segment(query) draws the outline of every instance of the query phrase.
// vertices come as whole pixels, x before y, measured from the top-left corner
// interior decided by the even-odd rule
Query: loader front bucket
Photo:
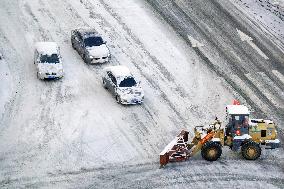
[[[172,140],[164,149],[160,154],[160,163],[161,167],[165,166],[166,164],[170,162],[181,161],[187,160],[188,156],[188,150],[187,146],[188,138],[188,131],[182,130],[179,135]]]

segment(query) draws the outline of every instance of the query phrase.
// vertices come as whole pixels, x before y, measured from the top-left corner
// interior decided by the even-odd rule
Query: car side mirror
[[[103,44],[106,44],[107,42],[108,41],[103,41]]]

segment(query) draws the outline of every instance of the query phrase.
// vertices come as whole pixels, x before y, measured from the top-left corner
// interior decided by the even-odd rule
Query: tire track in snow
[[[199,25],[199,23],[195,21],[174,1],[173,6],[186,16],[187,20],[202,34],[202,36],[206,38],[206,41],[210,42],[218,51],[220,53],[222,53],[222,55],[225,59],[226,60],[232,64],[234,69],[243,82],[247,84],[263,102],[265,102],[269,107],[280,115],[284,115],[284,113],[276,108],[264,94],[253,84],[245,74],[244,70],[243,69],[238,63],[239,61],[234,57],[227,53],[226,52],[223,48],[218,45],[218,42],[214,37],[210,36],[209,32],[206,29]],[[227,75],[224,72],[223,75]],[[211,62],[212,66],[214,63]],[[204,56],[206,57],[205,53]],[[208,58],[207,59],[210,61]],[[236,90],[239,91],[241,90]],[[251,105],[254,103],[250,104]]]
[[[88,65],[82,64],[82,66],[86,66],[89,69],[93,71],[96,76],[97,79],[100,80],[101,80],[101,73],[104,67],[110,66],[108,65],[110,64],[104,65],[105,64],[95,65]],[[145,132],[146,127],[140,127],[140,128],[134,132],[136,136],[137,139],[141,138],[140,135],[141,133]],[[111,65],[115,65],[119,64],[115,56],[112,56],[112,58],[110,62]],[[72,12],[73,15],[78,15],[77,17],[80,17],[82,20],[83,18],[79,16],[79,14],[71,7],[68,6],[72,6],[70,5],[66,5],[66,6],[70,7],[68,9],[68,10],[72,10],[73,14]],[[132,114],[132,111],[129,111],[127,110],[130,115]],[[143,153],[140,152],[140,156],[143,157]],[[142,140],[140,143],[141,147],[143,143],[143,141]],[[133,143],[134,142],[130,140],[129,143]],[[123,135],[127,138],[130,138],[125,135]],[[74,53],[76,53],[75,50]],[[138,151],[139,153],[139,150]]]
[[[191,44],[188,38],[187,33],[188,27],[188,23],[199,33],[210,43],[217,49],[220,54],[221,52],[223,57],[232,64],[234,65],[234,68],[239,75],[238,75],[246,85],[247,85],[253,90],[257,97],[270,107],[271,110],[279,115],[280,118],[284,117],[284,113],[280,110],[275,107],[265,95],[263,95],[261,91],[247,78],[245,74],[243,74],[243,69],[239,67],[236,58],[231,56],[225,52],[222,47],[218,46],[218,42],[210,37],[205,30],[205,28],[203,28],[185,13],[175,2],[171,2],[167,1],[167,5],[164,7],[163,11],[158,2],[154,2],[151,0],[146,1],[172,26],[184,40]],[[261,117],[265,117],[266,113],[262,112],[261,107],[256,106],[253,100],[231,79],[229,75],[228,75],[211,61],[206,55],[203,51],[198,48],[193,48],[196,53],[210,69],[220,77],[225,79],[228,84],[243,97],[254,110],[256,110]],[[173,11],[177,11],[179,16],[180,21],[176,16],[173,16]]]
[[[233,48],[234,52],[238,52],[237,54],[241,56],[244,61],[239,61],[240,66],[245,62],[246,71],[253,75],[256,72],[262,72],[266,74],[271,81],[273,81],[273,84],[277,86],[280,90],[284,90],[284,86],[274,75],[271,70],[278,63],[274,62],[273,65],[270,60],[263,60],[258,54],[254,53],[250,53],[251,51],[247,46],[240,41],[237,34],[235,28],[244,28],[243,24],[239,23],[235,18],[230,15],[230,13],[223,9],[221,7],[218,2],[214,1],[208,1],[207,5],[202,7],[206,7],[212,4],[210,14],[206,8],[201,8],[201,6],[197,5],[194,6],[194,10],[203,14],[204,18],[200,18],[206,23],[209,19],[212,27],[218,32],[220,32],[220,36],[225,40],[227,44],[230,44],[230,47]],[[181,7],[189,7],[188,4],[183,1],[174,1]],[[284,105],[284,99],[279,96],[281,94],[274,94]],[[214,14],[220,16],[220,20],[214,17],[210,17]],[[200,20],[201,19],[193,18],[196,20]],[[222,9],[221,13],[220,13],[219,9]],[[234,31],[236,32],[227,32],[229,31]],[[214,37],[212,33],[212,38]],[[248,69],[246,68],[251,67]],[[209,33],[211,32],[206,32]]]
[[[155,82],[154,82],[144,74],[143,75],[143,70],[139,67],[136,66],[139,65],[135,63],[136,61],[134,58],[124,51],[122,47],[118,45],[119,49],[121,49],[122,53],[130,59],[137,69],[140,70],[141,75],[145,77],[150,84],[154,88],[160,91],[161,91],[163,99],[167,99],[167,97],[163,91],[162,93],[162,91]],[[88,9],[90,14],[90,18],[92,18],[94,17],[101,20],[99,23],[102,23],[108,27],[115,33],[117,32],[113,27],[104,20],[104,18],[97,14],[95,14],[95,11],[93,6],[90,5],[88,1],[84,1],[82,4],[84,5],[86,9]],[[133,130],[134,133],[136,133],[137,138],[141,138],[140,135],[142,133],[150,127],[150,125],[142,125],[140,124],[138,128],[139,128],[138,133],[137,130]],[[97,69],[98,66],[95,67],[91,65],[90,65],[87,67],[95,71],[98,76],[103,66],[99,66],[99,69]],[[185,121],[183,119],[183,118],[180,113],[176,111],[176,113],[179,117],[179,120],[177,123],[176,125],[180,125],[179,121],[181,121],[180,120],[184,122],[183,123],[182,125],[185,125]],[[139,120],[132,120],[133,123],[136,124],[140,122]],[[145,146],[145,142],[144,144],[143,141],[138,140],[140,144]],[[111,61],[112,63],[110,64],[117,64],[118,61]],[[175,110],[175,109],[174,105],[171,105],[171,108]],[[150,112],[149,108],[146,112]],[[128,114],[132,114],[131,110]],[[116,55],[112,56],[116,60],[115,56]],[[143,131],[140,129],[144,127]],[[107,33],[107,30],[105,30],[105,33]],[[144,108],[145,108],[143,105],[141,106]],[[183,126],[179,128],[184,128]],[[163,141],[165,140],[163,136]],[[154,116],[150,116],[151,118]],[[97,19],[96,22],[98,22]],[[169,100],[166,101],[169,102]]]
[[[166,75],[166,79],[170,82],[174,83],[176,86],[177,92],[178,90],[180,94],[184,93],[184,91],[179,91],[178,87],[174,82],[174,78],[167,70],[158,59],[150,54],[146,49],[142,43],[123,22],[119,16],[112,10],[110,6],[105,3],[104,1],[100,0],[100,2],[104,7],[107,12],[119,23],[128,35],[136,44],[151,60],[156,65],[157,65],[162,74],[162,75]],[[120,47],[121,51],[129,58],[134,66],[139,70],[141,74],[154,89],[158,90],[161,94],[161,96],[164,100],[175,113],[178,117],[179,119],[182,123],[182,125],[186,125],[187,122],[176,108],[175,106],[170,100],[162,89],[150,78],[145,74],[144,74],[143,70],[140,66],[140,63],[135,63],[138,61],[135,59],[126,52],[123,47]],[[91,10],[94,8],[90,5],[93,4],[87,0],[85,0],[83,4],[88,7],[89,11],[96,12]],[[104,20],[104,24],[108,22],[102,18],[100,18]],[[182,95],[185,96],[190,96],[188,95]],[[108,25],[111,27],[110,23]],[[115,29],[112,30],[115,31]]]
[[[7,103],[6,105],[5,103],[5,109],[3,113],[3,115],[0,120],[1,125],[0,130],[0,136],[3,131],[8,128],[12,120],[11,120],[13,115],[17,115],[19,105],[21,102],[21,96],[17,95],[19,94],[14,94]],[[10,57],[7,55],[11,54],[16,51],[13,46],[4,34],[4,33],[0,27],[0,40],[1,44],[6,44],[6,47],[4,51],[2,51],[3,54],[5,58],[4,60],[7,61],[8,66],[10,71],[14,71],[10,64],[8,64],[8,62],[12,62],[15,63],[18,61],[16,57]],[[20,78],[14,76],[14,74],[12,74],[14,80],[16,84],[16,91],[18,91],[21,89],[20,82]]]
[[[34,178],[25,177],[20,180],[16,179],[10,179],[10,185],[27,185],[31,180],[35,180],[34,186],[40,186],[44,185],[48,186],[55,183],[54,182],[67,184],[70,187],[78,186],[79,182],[81,187],[96,188],[102,188],[100,187],[109,188],[130,188],[136,187],[147,188],[158,188],[181,185],[189,187],[198,188],[214,184],[218,184],[222,188],[227,188],[224,186],[239,187],[244,183],[252,182],[255,186],[267,183],[271,184],[276,187],[284,187],[284,180],[283,176],[277,175],[273,175],[271,171],[268,171],[266,175],[260,176],[259,174],[252,172],[243,172],[241,173],[234,170],[234,167],[230,161],[229,165],[228,172],[218,172],[218,169],[209,169],[207,173],[204,169],[207,166],[212,168],[212,163],[202,160],[192,160],[184,165],[186,166],[181,166],[182,163],[173,164],[163,169],[157,169],[157,164],[148,163],[131,165],[106,165],[103,167],[85,168],[75,171],[69,171],[65,172],[60,171],[51,173],[43,178],[34,177]],[[268,166],[260,168],[260,172],[274,167],[274,163],[262,162]],[[238,160],[233,164],[238,166]],[[85,178],[88,182],[82,182]],[[246,161],[248,165],[252,162]],[[226,167],[222,166],[222,170]],[[249,171],[249,167],[245,169]]]
[[[177,3],[176,5],[176,1],[173,1],[173,6],[186,15],[191,24],[195,26],[206,39],[208,41],[215,47],[218,49],[218,52],[221,52],[223,57],[227,60],[232,64],[233,64],[234,68],[238,74],[238,75],[243,81],[243,82],[247,84],[262,101],[263,102],[269,106],[271,110],[277,114],[281,120],[284,116],[284,109],[275,107],[275,106],[267,96],[252,82],[250,80],[247,76],[238,62],[239,62],[236,58],[232,56],[228,53],[222,48],[218,45],[218,41],[208,33],[211,33],[205,30],[207,29],[199,25],[198,21],[194,21]],[[275,85],[279,87],[278,82],[275,81]],[[240,27],[238,28],[243,28],[242,25],[237,25]],[[264,71],[262,68],[262,71],[267,72],[264,67]],[[274,79],[270,77],[271,80],[274,81]],[[280,96],[281,101],[283,102],[283,100]],[[279,88],[283,88],[283,85],[282,87]],[[251,102],[250,105],[252,105]],[[269,72],[268,75],[269,77]]]

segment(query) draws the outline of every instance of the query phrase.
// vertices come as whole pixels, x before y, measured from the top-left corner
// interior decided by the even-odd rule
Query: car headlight
[[[95,58],[94,57],[90,55],[89,58],[91,59]]]

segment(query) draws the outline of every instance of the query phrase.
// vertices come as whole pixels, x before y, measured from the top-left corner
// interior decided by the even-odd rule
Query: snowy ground
[[[184,127],[191,131],[193,126],[207,124],[217,116],[221,119],[225,118],[224,107],[237,97],[259,115],[275,119],[281,128],[284,128],[283,113],[284,98],[283,89],[284,79],[282,41],[283,27],[279,24],[280,32],[263,40],[257,40],[264,34],[251,23],[252,29],[238,28],[251,36],[251,29],[256,31],[253,41],[269,59],[265,59],[249,45],[242,43],[236,29],[232,32],[230,27],[235,27],[231,19],[220,20],[224,25],[213,19],[215,26],[207,18],[216,11],[208,1],[203,7],[195,0],[191,6],[188,1],[155,1],[123,0],[119,1],[103,0],[51,0],[1,0],[0,5],[0,80],[0,188],[173,188],[198,188],[202,187],[213,188],[217,186],[239,188],[251,187],[256,188],[284,188],[284,160],[283,149],[272,151],[264,151],[262,157],[254,162],[248,162],[227,149],[219,161],[212,163],[202,160],[199,155],[187,162],[170,165],[165,169],[159,169],[158,154],[169,141]],[[104,67],[118,64],[127,65],[142,82],[145,92],[145,103],[140,106],[119,106],[110,94],[101,86],[101,71]],[[112,56],[111,63],[104,65],[86,65],[72,48],[70,42],[70,31],[75,28],[88,26],[95,28],[108,42]],[[55,41],[60,45],[66,74],[63,79],[55,82],[39,81],[36,77],[36,71],[33,62],[34,43],[38,41]],[[225,0],[224,9],[235,8],[232,14],[239,13],[237,7],[248,16],[240,19],[250,20],[250,10],[244,9],[240,3],[234,1],[235,7]],[[192,47],[187,35],[205,45],[197,48]],[[171,9],[172,3],[177,7],[185,7],[182,15],[179,9]],[[184,14],[190,14],[193,22],[188,22]],[[252,71],[243,72],[243,65],[248,66]],[[279,42],[271,43],[273,37],[279,38]],[[176,19],[181,22],[170,23],[171,19]],[[214,37],[219,40],[216,45]],[[205,12],[207,8],[213,12]],[[167,15],[162,12],[169,10]],[[253,59],[258,65],[252,64]],[[173,18],[172,11],[176,13]]]

